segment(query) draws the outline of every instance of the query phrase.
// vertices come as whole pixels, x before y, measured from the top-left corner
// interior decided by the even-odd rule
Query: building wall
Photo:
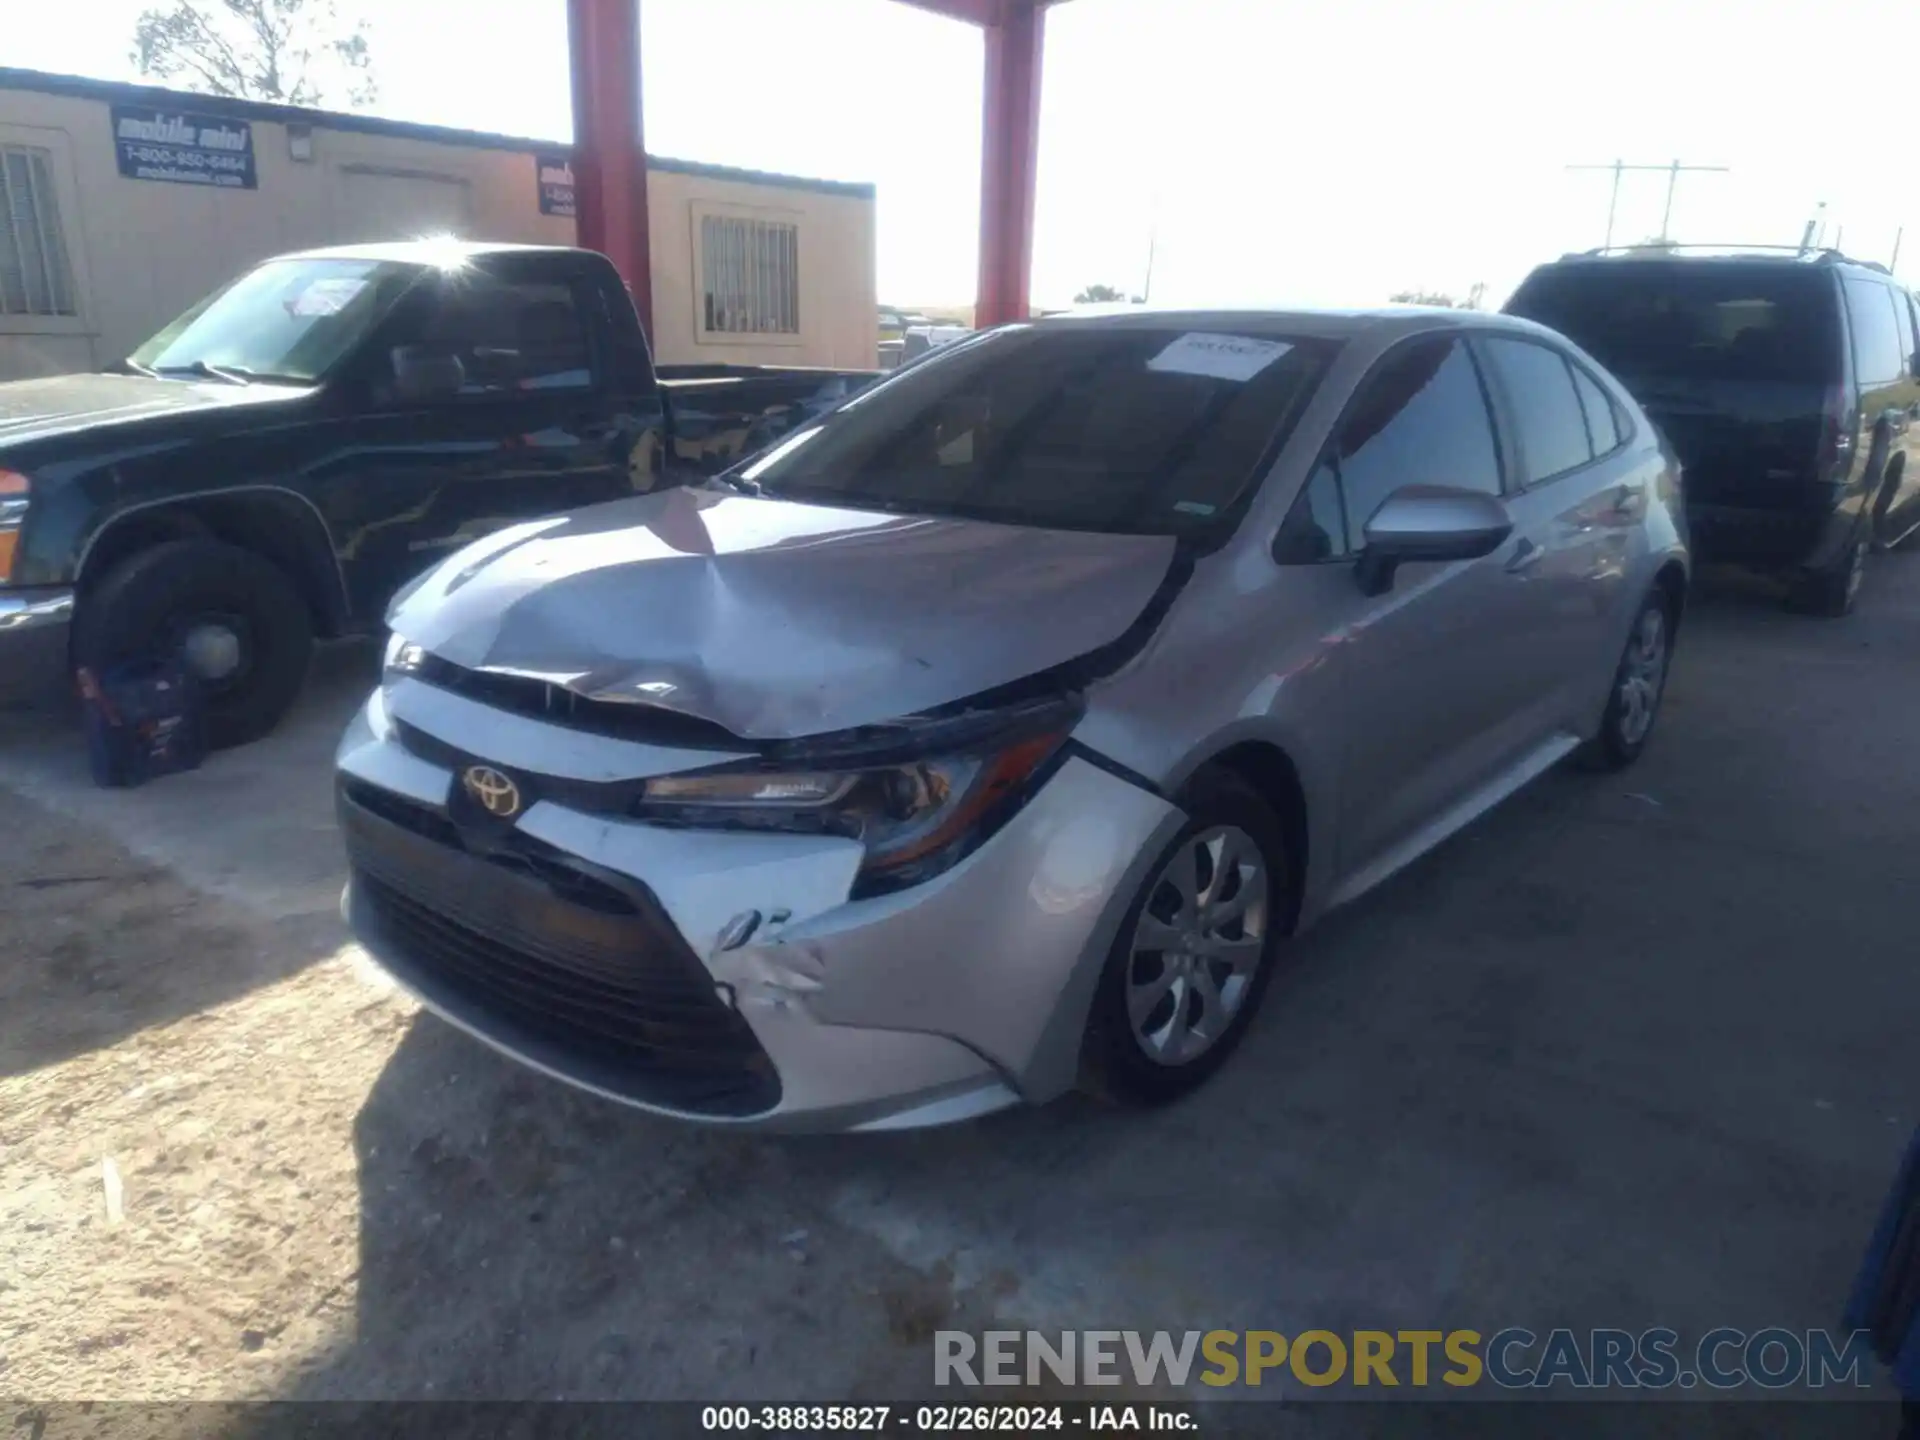
[[[329,127],[314,114],[311,161],[290,158],[287,122],[251,117],[258,189],[247,190],[126,178],[118,172],[108,98],[0,86],[0,142],[51,151],[59,210],[80,314],[77,318],[0,315],[0,380],[97,367],[123,356],[190,304],[262,258],[292,249],[449,231],[466,238],[558,244],[574,243],[574,220],[540,213],[534,151]],[[718,178],[689,167],[649,170],[656,355],[664,363],[730,362],[863,367],[875,364],[873,202],[871,188]],[[800,333],[794,336],[701,336],[695,217],[704,206],[726,213],[766,214],[799,225]],[[210,108],[203,96],[172,100],[182,109]]]

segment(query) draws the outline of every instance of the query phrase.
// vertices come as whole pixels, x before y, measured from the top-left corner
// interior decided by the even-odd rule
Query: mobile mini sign
[[[569,157],[562,154],[542,154],[535,157],[539,194],[539,210],[544,215],[571,217],[576,215],[575,180]]]
[[[253,190],[258,186],[250,123],[202,113],[116,106],[111,109],[119,174],[127,178]]]

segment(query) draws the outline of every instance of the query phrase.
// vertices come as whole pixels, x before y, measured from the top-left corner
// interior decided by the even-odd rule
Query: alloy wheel
[[[1658,605],[1650,605],[1641,615],[1625,654],[1618,683],[1619,734],[1622,742],[1629,747],[1640,745],[1651,729],[1664,685],[1669,654],[1665,613]]]
[[[1259,847],[1244,829],[1220,824],[1184,838],[1149,885],[1147,902],[1136,925],[1128,960],[1126,1002],[1134,1040],[1153,1062],[1170,1066],[1188,1065],[1220,1041],[1244,1006],[1265,949],[1271,897],[1270,877]]]

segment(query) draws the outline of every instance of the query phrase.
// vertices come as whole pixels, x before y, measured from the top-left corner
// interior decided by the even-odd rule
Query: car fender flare
[[[317,504],[309,497],[289,487],[266,482],[252,482],[176,494],[122,506],[108,512],[88,531],[74,564],[74,582],[77,587],[87,579],[89,564],[102,540],[119,527],[151,513],[181,507],[190,515],[195,502],[208,501],[218,502],[255,495],[269,495],[298,502],[298,510],[309,517],[314,528],[298,544],[308,547],[317,541],[325,550],[324,564],[314,563],[313,578],[323,583],[326,593],[324,598],[334,622],[343,626],[351,620],[350,594],[332,530]]]

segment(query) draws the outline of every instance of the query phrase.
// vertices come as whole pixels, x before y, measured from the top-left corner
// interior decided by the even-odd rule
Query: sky
[[[1911,0],[1587,0],[1579,5],[1522,0],[1067,0],[1047,13],[1033,288],[1036,304],[1063,304],[1092,282],[1143,292],[1158,304],[1373,304],[1407,288],[1463,295],[1480,283],[1495,304],[1540,260],[1603,242],[1612,175],[1568,166],[1683,162],[1729,169],[1679,176],[1669,233],[1682,243],[1794,243],[1822,201],[1828,242],[1886,264],[1903,225],[1901,277],[1920,286],[1920,183],[1911,178],[1912,66],[1896,58],[1912,25]],[[891,0],[641,0],[645,138],[653,154],[877,185],[879,298],[896,305],[967,304],[976,279],[982,42],[972,28]],[[374,114],[553,140],[571,136],[564,0],[335,0],[343,14],[367,16],[380,96]],[[0,0],[0,64],[118,79],[134,78],[129,41],[143,0]],[[1660,232],[1668,175],[1645,171],[1623,178],[1613,238],[1627,244]]]

